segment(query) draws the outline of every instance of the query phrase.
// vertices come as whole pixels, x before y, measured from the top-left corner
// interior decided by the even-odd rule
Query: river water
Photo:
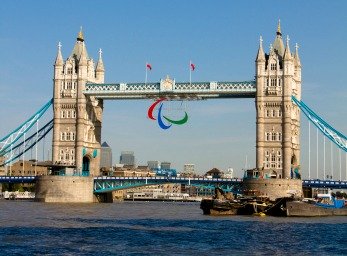
[[[219,217],[203,216],[198,203],[142,202],[124,202],[109,204],[53,204],[32,202],[0,200],[0,255],[347,255],[347,217],[301,218],[288,218],[231,216]]]

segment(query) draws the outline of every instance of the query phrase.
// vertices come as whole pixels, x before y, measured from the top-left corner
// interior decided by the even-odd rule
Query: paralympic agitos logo
[[[164,98],[160,98],[151,105],[148,110],[148,117],[153,120],[157,120],[158,124],[160,127],[161,128],[165,130],[171,127],[173,125],[171,124],[180,125],[185,124],[188,120],[188,115],[185,111],[185,114],[183,118],[178,120],[173,120],[169,118],[162,114],[163,101],[165,101],[168,99]],[[153,116],[153,112],[159,103],[160,103],[158,111],[158,114],[157,119],[154,117]],[[163,118],[168,123],[170,124],[168,125],[167,125],[163,122]]]

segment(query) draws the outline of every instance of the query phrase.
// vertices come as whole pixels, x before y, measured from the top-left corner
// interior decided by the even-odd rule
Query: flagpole
[[[192,69],[191,71],[192,67],[191,69],[191,63],[192,63],[190,59],[189,69],[190,73],[190,86],[191,84],[191,73]]]
[[[147,67],[148,63],[146,61],[145,68],[145,86],[147,83]]]

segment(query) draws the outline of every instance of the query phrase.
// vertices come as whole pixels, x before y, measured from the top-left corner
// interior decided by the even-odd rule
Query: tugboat
[[[225,193],[221,188],[215,188],[215,196],[211,199],[203,199],[201,202],[200,207],[203,211],[203,214],[208,215],[250,215],[254,214],[255,215],[264,216],[264,212],[271,206],[266,198],[259,199],[254,196],[236,198],[230,193]]]

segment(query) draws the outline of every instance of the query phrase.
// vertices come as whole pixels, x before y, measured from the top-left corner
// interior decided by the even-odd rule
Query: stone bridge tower
[[[54,96],[54,121],[52,151],[53,157],[53,164],[57,166],[61,169],[72,168],[78,173],[86,176],[99,174],[101,130],[103,106],[103,102],[92,98],[86,97],[83,93],[87,82],[104,83],[104,69],[101,48],[99,52],[99,59],[95,67],[94,60],[89,57],[85,43],[82,29],[78,34],[76,42],[70,56],[64,62],[61,51],[61,44],[58,45],[58,51],[54,66],[53,92]]]
[[[279,23],[274,43],[270,47],[269,54],[265,54],[262,45],[262,38],[260,38],[260,44],[256,60],[256,78],[257,92],[255,101],[257,114],[256,117],[256,166],[259,170],[263,170],[264,177],[283,179],[300,178],[299,170],[300,168],[300,110],[291,100],[292,95],[301,100],[301,66],[297,44],[295,54],[291,53],[289,45],[289,38],[287,35],[286,45],[285,47],[282,38],[281,28]]]

